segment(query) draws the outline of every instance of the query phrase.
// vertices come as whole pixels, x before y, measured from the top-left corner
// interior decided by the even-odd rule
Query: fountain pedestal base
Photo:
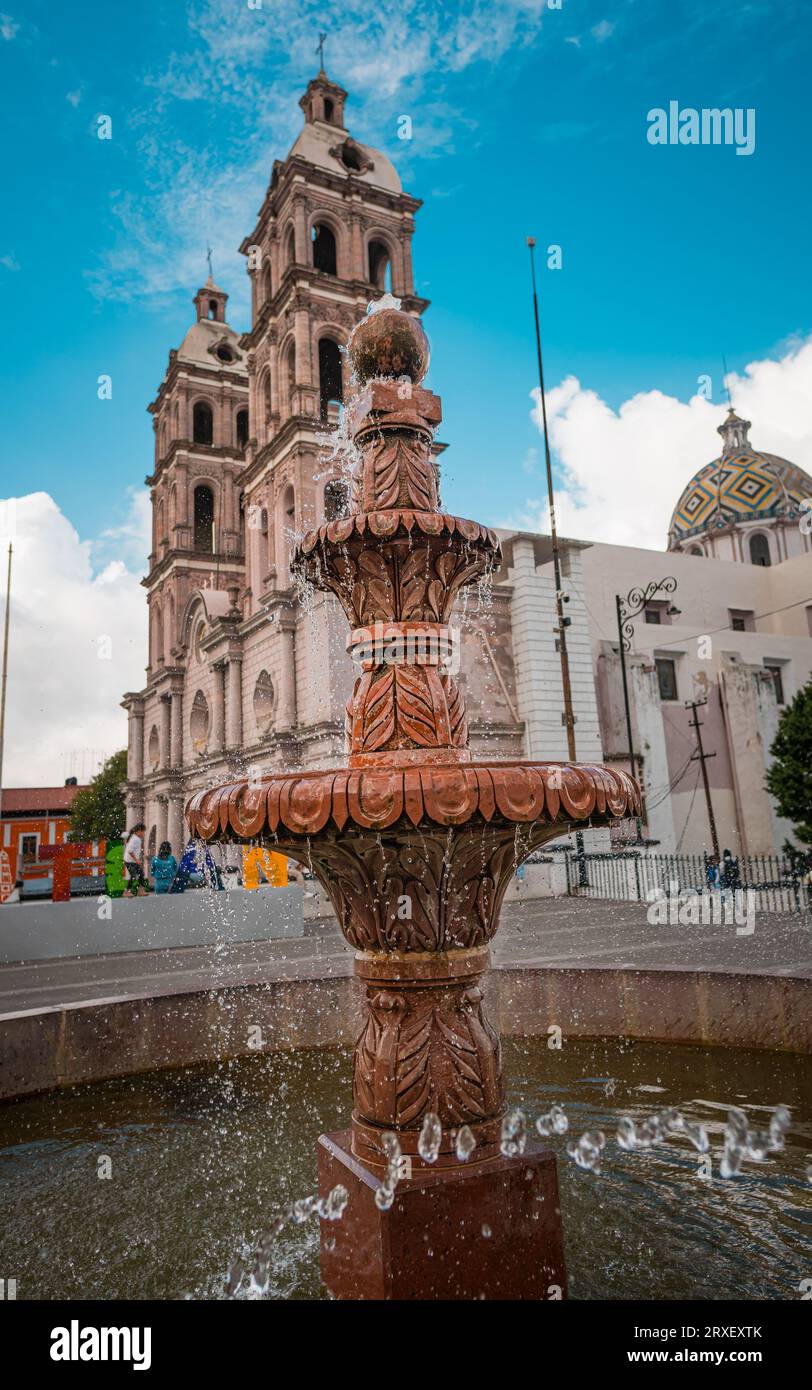
[[[393,1204],[387,1212],[377,1209],[374,1196],[384,1174],[370,1171],[352,1152],[349,1131],[321,1136],[318,1143],[319,1194],[325,1196],[338,1182],[348,1189],[349,1201],[340,1221],[321,1221],[321,1279],[333,1296],[343,1300],[543,1300],[566,1297],[566,1280],[555,1154],[531,1142],[523,1155],[512,1158],[500,1156],[474,1164],[436,1170],[416,1159],[412,1176],[398,1182]]]

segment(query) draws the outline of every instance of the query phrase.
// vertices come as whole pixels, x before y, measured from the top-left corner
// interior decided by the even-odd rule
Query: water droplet
[[[319,1204],[319,1200],[317,1196],[309,1196],[298,1200],[293,1205],[293,1219],[298,1224],[302,1224],[307,1221]]]
[[[464,1162],[468,1160],[476,1147],[476,1139],[469,1126],[463,1125],[459,1130],[456,1137],[456,1156],[459,1161]]]
[[[780,1151],[784,1146],[784,1136],[791,1122],[791,1115],[788,1107],[782,1104],[778,1106],[771,1117],[769,1124],[769,1146],[771,1151]]]
[[[340,1220],[348,1203],[349,1195],[347,1190],[343,1185],[337,1184],[318,1205],[318,1214],[326,1220]]]
[[[383,1182],[377,1189],[375,1193],[375,1203],[379,1210],[386,1211],[390,1209],[393,1203],[395,1195],[394,1188]]]
[[[425,1116],[418,1141],[418,1153],[423,1160],[428,1163],[434,1163],[438,1156],[442,1138],[442,1128],[437,1114],[430,1112]]]
[[[491,1227],[487,1224],[483,1224],[481,1229],[482,1231],[482,1236],[486,1239],[490,1239],[492,1235]]]
[[[500,1150],[503,1156],[510,1157],[522,1154],[525,1150],[527,1138],[525,1113],[519,1109],[515,1109],[506,1113],[502,1124]]]
[[[605,1135],[600,1131],[589,1131],[567,1144],[566,1151],[579,1168],[599,1174],[601,1170],[601,1156],[605,1143]]]

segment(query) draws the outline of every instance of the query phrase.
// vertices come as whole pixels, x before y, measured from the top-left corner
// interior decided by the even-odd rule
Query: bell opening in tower
[[[323,338],[319,343],[320,416],[323,421],[327,421],[331,412],[330,407],[340,405],[343,401],[342,369],[340,351],[337,343],[328,338]]]
[[[209,553],[213,552],[214,546],[214,501],[212,489],[207,486],[199,486],[195,489],[194,498],[194,550]]]

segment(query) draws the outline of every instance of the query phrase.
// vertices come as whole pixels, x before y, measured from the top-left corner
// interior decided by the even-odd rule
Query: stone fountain
[[[342,1298],[547,1298],[550,1287],[566,1291],[555,1155],[523,1136],[504,1137],[504,1085],[499,1038],[483,1009],[483,983],[504,894],[521,858],[574,825],[601,826],[640,811],[639,787],[627,774],[601,766],[473,759],[463,702],[455,677],[452,609],[461,589],[486,577],[501,560],[495,532],[441,511],[431,443],[441,417],[440,399],[421,385],[429,363],[429,345],[420,321],[390,306],[368,314],[350,336],[349,354],[359,389],[347,409],[356,452],[349,514],[306,534],[293,553],[292,570],[306,582],[336,595],[351,625],[348,647],[360,671],[347,707],[348,765],[322,771],[282,772],[197,794],[186,809],[192,832],[208,841],[222,839],[270,845],[311,866],[333,904],[366,996],[365,1014],[354,1054],[352,1130],[319,1139],[320,1192],[344,1185],[350,1197],[342,1222],[323,1223],[321,1275],[330,1292]],[[381,1203],[380,1187],[392,1181],[393,1134],[400,1176],[393,1199]]]

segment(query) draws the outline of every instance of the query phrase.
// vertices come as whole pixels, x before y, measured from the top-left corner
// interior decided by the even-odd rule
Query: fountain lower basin
[[[228,1263],[253,1245],[279,1207],[315,1189],[315,1135],[348,1124],[350,1052],[342,1048],[305,1049],[61,1090],[0,1108],[0,1224],[5,1268],[18,1280],[18,1298],[223,1298]],[[556,1141],[571,1298],[581,1299],[797,1299],[812,1227],[812,1190],[803,1178],[812,1139],[812,1112],[803,1057],[780,1053],[573,1039],[558,1053],[538,1038],[504,1040],[509,1104],[520,1104],[531,1119],[558,1101],[568,1113],[572,1135],[600,1127],[608,1137],[601,1175],[578,1171],[564,1155],[564,1139]],[[785,1151],[733,1181],[718,1177],[720,1135],[728,1105],[746,1106],[757,1124],[779,1102],[791,1107],[793,1120]],[[709,1127],[714,1165],[712,1183],[698,1178],[698,1156],[684,1141],[671,1141],[645,1153],[623,1153],[611,1139],[619,1113],[645,1114],[671,1104]],[[326,1296],[318,1272],[318,1225],[286,1226],[275,1248],[268,1298],[314,1299]],[[102,1157],[111,1159],[111,1178],[98,1177]]]

